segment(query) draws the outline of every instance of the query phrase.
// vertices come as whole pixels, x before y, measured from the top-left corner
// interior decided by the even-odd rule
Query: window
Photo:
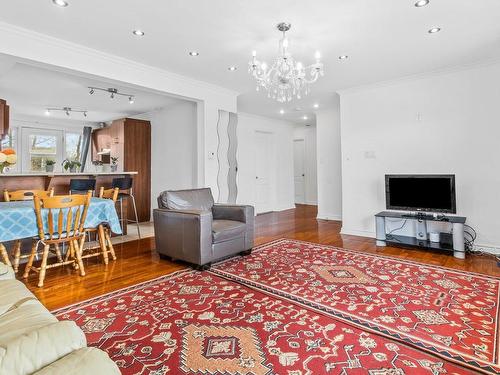
[[[60,171],[59,167],[62,161],[62,145],[63,131],[46,130],[31,128],[22,128],[22,146],[23,168],[23,172],[45,172],[47,160],[55,161],[56,171]]]
[[[82,133],[65,132],[65,158],[71,160],[80,160],[81,155],[82,143]]]
[[[83,138],[82,133],[74,130],[67,131],[25,127],[21,127],[21,133],[22,143],[21,141],[22,151],[18,154],[22,154],[22,171],[27,173],[46,172],[46,162],[49,160],[55,161],[54,172],[62,172],[62,167],[61,165],[64,159],[73,160],[80,160],[82,149]]]

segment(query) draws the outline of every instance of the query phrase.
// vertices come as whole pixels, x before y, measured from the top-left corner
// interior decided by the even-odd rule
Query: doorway
[[[294,139],[294,146],[293,150],[294,154],[294,177],[295,199],[295,203],[300,204],[306,204],[306,195],[305,172],[305,139]]]
[[[272,140],[273,134],[264,132],[256,131],[255,134],[255,207],[256,213],[262,213],[271,211],[273,203],[272,197],[273,197],[271,188],[272,182],[271,170],[273,170],[272,156],[271,153]]]

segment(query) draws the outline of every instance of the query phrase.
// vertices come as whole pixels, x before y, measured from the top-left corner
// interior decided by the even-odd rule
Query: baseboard
[[[306,203],[304,204],[309,205],[317,205],[317,201],[306,201]]]
[[[474,251],[479,251],[496,255],[500,255],[500,247],[489,245],[474,245],[473,248]]]
[[[340,234],[341,232],[341,234],[357,236],[373,238],[377,237],[376,236],[375,232],[369,231],[358,230],[354,230],[342,227]]]
[[[342,216],[338,214],[326,213],[318,213],[317,215],[317,219],[323,220],[340,221],[342,220]]]

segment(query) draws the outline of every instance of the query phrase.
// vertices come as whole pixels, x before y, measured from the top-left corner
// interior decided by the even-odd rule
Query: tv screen
[[[455,175],[385,175],[386,187],[386,203],[387,209],[414,211],[423,211],[449,213],[456,213],[455,180]]]

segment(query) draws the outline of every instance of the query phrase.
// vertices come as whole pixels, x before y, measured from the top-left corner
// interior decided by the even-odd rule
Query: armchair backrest
[[[159,208],[163,208],[175,210],[188,210],[211,211],[214,204],[214,200],[210,188],[204,188],[200,189],[181,190],[173,191],[163,191],[158,198],[158,204]]]

